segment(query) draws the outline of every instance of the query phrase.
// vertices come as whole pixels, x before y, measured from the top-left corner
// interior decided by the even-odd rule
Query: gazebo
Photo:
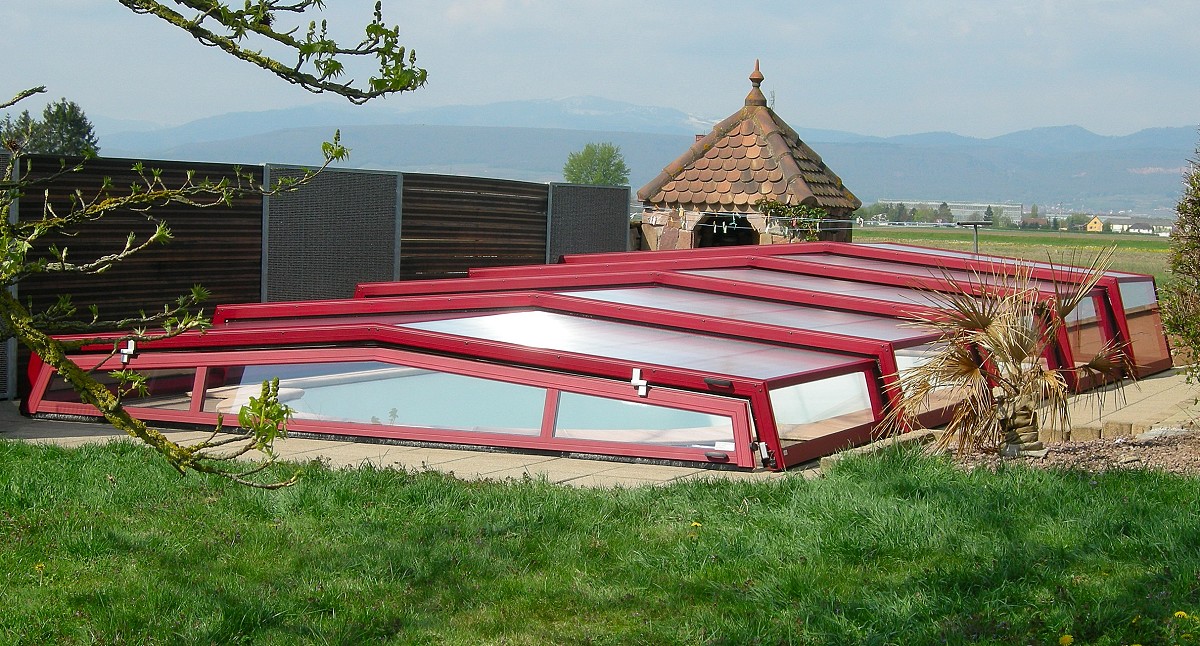
[[[842,181],[769,105],[760,87],[764,77],[756,61],[744,107],[716,125],[707,136],[699,136],[691,147],[636,193],[643,206],[640,235],[642,249],[660,250],[785,242],[793,241],[785,223],[774,222],[760,211],[759,202],[765,200],[788,205],[804,205],[824,210],[830,217],[821,223],[818,235],[821,240],[847,242],[852,238],[849,223],[851,213],[862,205],[860,200],[844,186]]]

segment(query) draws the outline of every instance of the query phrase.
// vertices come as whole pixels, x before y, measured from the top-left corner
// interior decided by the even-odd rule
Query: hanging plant
[[[790,243],[799,240],[817,242],[822,220],[829,218],[828,212],[822,208],[801,204],[791,205],[763,197],[755,203],[755,208],[766,217],[767,230],[785,236]]]

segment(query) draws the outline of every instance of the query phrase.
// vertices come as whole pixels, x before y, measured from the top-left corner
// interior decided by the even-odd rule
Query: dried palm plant
[[[998,267],[972,272],[966,280],[944,273],[945,291],[926,291],[933,310],[925,314],[914,314],[912,325],[935,330],[943,335],[932,356],[899,374],[889,391],[889,409],[881,425],[885,431],[900,432],[919,427],[918,417],[929,410],[932,402],[953,402],[950,418],[936,447],[952,447],[959,453],[971,449],[996,449],[1009,444],[1015,451],[1041,448],[1037,438],[1040,424],[1059,429],[1069,428],[1069,389],[1065,375],[1045,360],[1053,354],[1053,345],[1070,314],[1090,293],[1111,263],[1112,248],[1099,253],[1086,268],[1051,267],[1053,293],[1044,290],[1044,282],[1034,279],[1029,265]],[[1126,365],[1120,347],[1109,345],[1076,371],[1114,376]]]

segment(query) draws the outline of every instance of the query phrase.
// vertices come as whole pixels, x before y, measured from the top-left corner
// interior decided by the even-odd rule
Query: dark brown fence
[[[262,196],[252,194],[235,199],[232,204],[203,208],[175,203],[154,206],[152,216],[168,223],[174,237],[169,243],[153,246],[113,266],[101,276],[57,273],[31,277],[21,282],[18,290],[22,300],[32,300],[35,308],[46,308],[62,294],[69,294],[79,306],[98,305],[102,319],[133,316],[143,309],[155,309],[201,283],[211,292],[213,303],[257,301],[260,293]],[[69,173],[47,184],[47,192],[30,191],[17,203],[21,221],[40,219],[47,206],[63,211],[76,190],[85,201],[98,195],[107,177],[112,195],[127,195],[141,179],[132,169],[132,159],[100,159],[89,161],[81,171]],[[144,237],[154,231],[155,223],[137,211],[122,211],[105,216],[102,221],[83,224],[71,236],[56,234],[39,243],[36,254],[45,256],[50,245],[69,249],[68,259],[81,264],[121,250],[130,231]],[[180,186],[191,170],[196,178],[218,180],[235,175],[233,166],[180,162],[150,162],[146,167],[160,170],[165,186]],[[61,169],[58,157],[30,155],[21,162],[29,161],[30,178],[47,177]],[[261,182],[261,168],[246,167],[255,182]]]
[[[401,210],[399,279],[464,276],[471,267],[546,263],[548,186],[543,184],[465,177],[416,174],[404,174],[403,180]]]
[[[462,276],[472,267],[545,263],[552,253],[623,250],[628,188],[591,187],[583,194],[566,184],[553,187],[564,194],[550,214],[551,185],[481,178],[372,171],[338,170],[324,175],[298,192],[263,199],[258,193],[235,199],[231,205],[202,208],[181,204],[155,205],[151,215],[168,223],[175,237],[169,244],[155,246],[117,264],[100,276],[57,273],[30,277],[18,285],[18,295],[40,311],[54,304],[60,295],[70,295],[86,319],[89,305],[96,305],[103,320],[117,320],[160,308],[200,283],[211,292],[210,304],[350,297],[356,282]],[[130,186],[144,181],[132,170],[135,160],[106,158],[90,160],[82,170],[54,176],[62,167],[58,156],[33,155],[21,159],[29,177],[46,179],[44,190],[30,191],[16,202],[17,216],[26,222],[42,217],[47,208],[65,210],[76,191],[85,201],[96,196],[107,181],[114,195],[128,194]],[[74,235],[56,235],[43,241],[36,253],[45,256],[50,245],[69,249],[68,260],[81,264],[121,250],[129,232],[147,236],[156,225],[142,213],[127,210],[81,226]],[[263,181],[264,167],[153,160],[145,165],[158,170],[167,187],[181,185],[192,170],[194,177],[217,180],[249,172],[256,184]],[[0,348],[0,396],[14,364],[11,348]],[[269,166],[269,176],[295,175],[295,167]],[[555,222],[560,224],[554,244],[548,239]]]
[[[157,310],[200,283],[211,292],[211,303],[258,301],[261,283],[262,197],[252,194],[232,200],[232,204],[205,208],[175,203],[156,205],[152,210],[153,216],[168,223],[174,238],[168,243],[153,246],[123,260],[98,276],[58,272],[28,277],[19,284],[16,292],[23,303],[31,303],[35,311],[43,311],[56,303],[61,294],[70,296],[82,319],[90,318],[89,307],[95,305],[102,320],[118,320]],[[106,158],[89,161],[82,170],[57,175],[64,167],[58,156],[34,155],[21,158],[22,175],[35,180],[46,179],[46,184],[29,191],[16,202],[17,218],[27,222],[39,219],[51,209],[64,214],[70,206],[72,196],[87,201],[97,197],[107,181],[110,195],[129,195],[132,186],[145,181],[133,170],[134,160]],[[81,265],[122,250],[131,231],[141,238],[155,231],[155,223],[137,210],[107,214],[102,221],[84,223],[68,234],[50,234],[36,245],[31,257],[48,257],[51,246],[67,250],[67,260]],[[147,163],[146,169],[156,169],[166,187],[182,185],[191,170],[194,177],[216,180],[237,175],[231,165],[157,161]],[[261,182],[261,167],[246,167],[240,171],[251,173],[254,182]],[[25,365],[28,356],[23,350],[17,365]],[[25,391],[25,372],[20,369],[21,391]]]

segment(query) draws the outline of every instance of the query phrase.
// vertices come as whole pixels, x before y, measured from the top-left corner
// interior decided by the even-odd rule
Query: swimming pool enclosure
[[[1073,268],[891,244],[805,243],[673,251],[568,256],[557,265],[473,269],[469,278],[360,284],[353,299],[222,305],[215,310],[212,329],[141,345],[129,365],[147,376],[147,390],[122,400],[138,417],[163,424],[208,426],[224,414],[230,421],[267,378],[280,378],[280,399],[294,410],[291,432],[323,435],[743,468],[784,469],[871,439],[899,376],[938,348],[938,334],[911,324],[913,314],[937,312],[931,290],[976,290],[979,298],[1025,271],[1036,290],[1049,297],[1057,286],[1080,280]],[[1077,367],[1107,344],[1122,346],[1137,377],[1170,368],[1152,277],[1109,271],[1071,316],[1043,360],[1079,391],[1096,384]],[[95,415],[51,369],[34,359],[28,411],[42,415]],[[120,366],[111,344],[96,344],[70,357],[100,374]],[[931,402],[925,422],[944,420],[952,402]]]

